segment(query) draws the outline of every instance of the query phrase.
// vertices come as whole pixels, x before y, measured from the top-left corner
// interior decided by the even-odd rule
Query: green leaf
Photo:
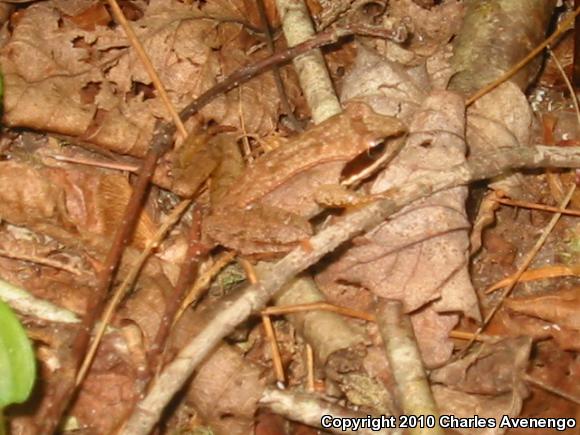
[[[36,372],[36,368],[34,354],[31,343],[18,319],[9,306],[0,300],[0,409],[11,404],[24,402],[28,397],[32,389],[35,380]]]

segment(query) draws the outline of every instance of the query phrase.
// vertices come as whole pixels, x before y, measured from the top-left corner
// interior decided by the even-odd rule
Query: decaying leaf
[[[580,341],[578,334],[580,327],[578,312],[578,287],[570,289],[564,289],[550,294],[539,296],[532,296],[508,299],[504,302],[505,308],[500,314],[496,322],[492,326],[506,334],[513,335],[525,334],[537,340],[544,340],[552,337],[562,349],[576,351],[580,349]]]
[[[480,317],[476,298],[470,283],[467,269],[468,229],[464,208],[466,191],[463,187],[436,194],[429,198],[407,207],[387,222],[356,240],[356,245],[347,251],[340,259],[329,266],[319,279],[326,281],[345,281],[360,284],[379,296],[403,300],[406,311],[412,312],[434,301],[433,309],[440,313],[451,312],[461,312],[476,319]],[[404,183],[407,178],[422,171],[443,169],[464,160],[465,146],[462,137],[464,126],[464,107],[462,99],[457,95],[437,90],[429,96],[412,118],[409,137],[404,148],[392,163],[377,179],[371,188],[371,193],[381,192]],[[428,365],[437,365],[445,361],[445,357],[423,350]],[[427,337],[434,337],[432,322],[430,329],[416,331],[421,344],[423,334]],[[438,347],[447,351],[449,357],[453,346],[439,343]],[[446,338],[444,334],[436,334],[437,340]]]
[[[63,19],[59,8],[50,2],[42,2],[30,6],[22,11],[0,56],[6,81],[4,120],[10,126],[27,127],[72,136],[113,151],[136,156],[144,156],[157,118],[168,118],[167,112],[158,98],[151,94],[149,77],[133,52],[126,49],[129,45],[121,28],[99,25],[89,32],[73,20]],[[197,7],[177,1],[154,0],[143,9],[141,18],[134,23],[134,27],[161,78],[175,106],[179,108],[223,77],[247,62],[247,57],[239,46],[243,26],[231,22],[231,10],[209,19]],[[202,112],[206,119],[238,127],[240,123],[240,110],[247,131],[264,133],[273,130],[277,117],[278,102],[272,77],[267,74],[263,79],[244,85],[241,91],[234,91],[219,99]],[[234,8],[234,18],[244,21],[244,11]],[[228,56],[220,58],[218,49],[227,49]]]
[[[253,417],[256,411],[258,401],[266,384],[269,380],[269,374],[260,367],[243,358],[239,351],[224,342],[200,367],[187,390],[187,398],[217,433],[246,435],[253,428]],[[144,336],[145,341],[151,343],[155,336],[161,320],[169,290],[152,281],[141,290],[141,295],[132,297],[118,315],[122,322],[130,321],[140,328]],[[169,342],[166,358],[171,358],[175,351],[185,345],[192,335],[200,331],[215,312],[206,303],[199,312],[186,311],[174,329],[174,333]]]
[[[106,249],[124,209],[132,190],[126,178],[117,173],[90,171],[80,168],[71,168],[47,167],[26,162],[8,161],[0,163],[0,218],[15,225],[23,226],[42,234],[46,234],[67,245],[79,248],[81,241],[93,248],[101,251]],[[154,226],[150,217],[145,213],[136,232],[135,241],[140,247],[150,238],[154,230]]]
[[[533,117],[532,111],[523,92],[514,83],[508,82],[478,100],[468,109],[467,124],[467,140],[471,154],[481,153],[493,148],[528,146],[531,140]],[[521,175],[512,175],[501,179],[491,184],[494,189],[503,191],[513,198],[523,197],[523,179]]]
[[[354,67],[345,78],[341,95],[342,101],[347,101],[361,99],[371,106],[377,112],[385,115],[394,116],[405,121],[419,108],[421,102],[425,99],[428,86],[428,81],[424,67],[420,65],[414,68],[406,68],[399,64],[388,60],[361,44],[358,49]]]
[[[552,294],[541,296],[533,296],[525,298],[509,299],[504,303],[506,307],[515,312],[539,318],[566,328],[580,331],[580,313],[577,308],[580,302],[580,288],[576,287],[568,290],[561,290]]]
[[[470,434],[497,434],[504,433],[505,428],[499,428],[499,423],[504,415],[515,417],[520,413],[523,401],[528,393],[522,377],[526,369],[531,349],[531,342],[530,338],[520,338],[508,339],[493,345],[483,345],[481,349],[473,351],[463,359],[449,364],[432,372],[431,378],[436,384],[432,386],[433,393],[442,415],[451,415],[464,418],[472,418],[476,415],[481,418],[493,418],[496,422],[495,427],[480,429],[475,427],[469,428],[457,428],[461,433]]]
[[[459,31],[464,13],[464,3],[456,0],[451,0],[439,2],[404,0],[391,0],[391,6],[390,15],[396,18],[400,18],[410,22],[412,36],[410,43],[410,47],[416,54],[427,56],[431,54],[443,44],[448,43],[455,34]],[[428,4],[430,2],[432,7],[425,9],[423,4]]]

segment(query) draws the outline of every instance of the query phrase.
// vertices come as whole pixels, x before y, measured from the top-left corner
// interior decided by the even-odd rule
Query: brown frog
[[[362,103],[349,104],[345,111],[312,128],[259,159],[238,178],[229,191],[214,207],[212,214],[204,220],[204,233],[216,242],[239,251],[246,255],[258,254],[271,256],[289,251],[298,243],[312,235],[312,228],[308,220],[321,211],[320,207],[315,200],[315,195],[320,186],[338,183],[345,165],[355,158],[389,137],[399,136],[405,132],[405,126],[395,118],[379,115]]]

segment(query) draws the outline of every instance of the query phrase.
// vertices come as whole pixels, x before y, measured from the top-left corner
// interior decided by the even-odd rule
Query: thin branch
[[[324,301],[318,302],[300,304],[276,306],[269,307],[261,311],[262,314],[270,316],[277,315],[285,315],[319,310],[332,312],[346,316],[371,322],[375,322],[375,316],[369,313],[352,309],[347,307],[338,306]]]
[[[315,384],[314,361],[314,353],[312,347],[307,342],[305,346],[306,348],[306,355],[307,377],[307,387],[310,393],[315,391]]]
[[[294,112],[291,108],[286,90],[284,86],[281,74],[280,67],[274,65],[273,70],[274,79],[281,103],[282,109],[288,117],[290,124],[295,131],[300,132],[304,130],[300,122],[296,118]],[[274,42],[271,29],[268,20],[264,4],[264,0],[257,0],[256,2],[262,26],[265,35],[266,45],[271,55],[275,52]]]
[[[580,276],[580,264],[575,264],[570,266],[566,266],[561,264],[556,264],[554,265],[546,266],[541,268],[528,270],[520,276],[518,282],[527,282],[536,280],[554,278],[566,276]],[[503,287],[510,285],[515,278],[515,274],[507,277],[495,283],[484,291],[486,295],[494,292]]]
[[[235,258],[235,252],[231,251],[220,255],[206,272],[199,276],[194,285],[184,299],[176,316],[176,321],[182,316],[187,307],[196,303],[200,298],[202,293],[207,287],[214,277]]]
[[[74,313],[51,303],[45,300],[37,298],[24,289],[8,282],[0,278],[0,298],[18,312],[36,319],[49,322],[70,323],[80,323],[79,317]]]
[[[526,167],[532,168],[545,167],[580,167],[580,148],[539,147],[507,148],[491,153],[486,153],[445,171],[432,172],[413,178],[403,186],[393,189],[388,197],[353,211],[309,239],[307,248],[299,246],[273,265],[268,273],[264,274],[260,282],[247,288],[226,301],[222,302],[222,307],[206,326],[184,347],[174,360],[165,367],[151,387],[148,393],[137,406],[119,433],[125,435],[148,434],[159,419],[164,408],[189,378],[195,369],[219,342],[250,316],[264,308],[272,296],[296,275],[316,263],[325,255],[360,233],[371,229],[408,204],[442,190],[497,176],[508,170]]]
[[[567,87],[571,97],[577,118],[578,124],[580,127],[580,108],[577,95],[575,90],[562,65],[558,58],[554,53],[548,45],[547,50],[557,67]],[[579,28],[574,31],[580,30]]]
[[[10,252],[0,249],[0,257],[4,257],[15,260],[27,262],[44,266],[46,266],[65,271],[77,276],[88,275],[89,273],[78,269],[74,267],[56,260],[47,258],[44,258],[32,255],[28,255],[15,252]]]
[[[184,139],[188,134],[183,123],[173,105],[150,59],[130,24],[124,15],[116,0],[107,0],[112,11],[114,18],[123,28],[132,47],[133,47],[144,66],[147,73],[177,128]]]
[[[282,386],[284,385],[286,379],[279,348],[275,331],[270,317],[266,315],[262,315],[262,322],[264,329],[265,334],[270,344],[272,356],[272,360],[276,377],[277,383]]]
[[[314,123],[318,124],[342,111],[341,105],[336,95],[324,58],[320,49],[316,49],[297,57],[293,61],[303,93],[310,109]],[[313,37],[315,32],[309,12],[303,0],[276,0],[276,6],[282,22],[284,33],[288,46],[293,47]]]
[[[116,290],[103,313],[102,319],[89,348],[80,366],[76,379],[77,386],[82,382],[88,371],[95,356],[102,338],[107,327],[120,302],[132,287],[145,262],[171,229],[179,220],[191,203],[191,200],[184,200],[175,207],[164,222],[149,241],[132,266],[131,270],[127,275],[122,283]]]
[[[379,327],[390,369],[396,384],[398,393],[397,397],[404,415],[413,415],[434,416],[436,423],[439,415],[438,409],[433,396],[409,316],[403,312],[403,303],[396,300],[380,300],[376,312]],[[408,433],[412,435],[421,435],[426,434],[443,435],[440,425],[436,424],[432,428],[419,425],[409,428]]]
[[[188,238],[188,246],[184,260],[181,265],[177,282],[174,291],[166,300],[166,307],[152,345],[148,352],[149,358],[150,373],[152,373],[162,366],[163,362],[160,357],[165,349],[165,345],[180,306],[186,293],[193,283],[196,277],[200,262],[208,255],[208,246],[201,243],[201,210],[198,206],[194,206],[192,222]]]
[[[51,154],[46,156],[55,160],[63,162],[79,164],[84,165],[95,167],[111,169],[122,171],[133,172],[138,172],[139,166],[135,164],[125,163],[119,163],[97,159],[93,159],[89,158],[69,156],[56,154]]]
[[[340,434],[389,435],[399,435],[403,432],[396,427],[396,416],[386,416],[374,417],[359,413],[323,400],[312,394],[280,390],[268,387],[263,393],[259,403],[273,412],[292,420]],[[322,421],[329,423],[328,419],[329,415],[336,422],[340,421],[343,427],[330,427],[321,425]],[[367,427],[355,429],[354,425],[356,421],[360,423],[365,421]]]
[[[542,389],[567,400],[580,406],[580,398],[573,395],[567,393],[555,387],[549,385],[533,377],[528,374],[524,374],[523,378],[525,381]]]
[[[314,302],[301,304],[276,306],[268,307],[261,311],[262,315],[266,314],[270,316],[279,315],[285,315],[318,310],[333,312],[345,316],[370,322],[376,323],[376,319],[375,315],[370,313],[332,304],[328,302]],[[463,331],[451,331],[448,337],[464,340],[469,340],[475,337],[474,333]],[[500,338],[483,334],[479,337],[474,338],[478,341],[492,341]]]
[[[494,198],[493,201],[501,204],[524,208],[557,213],[564,215],[575,216],[580,217],[580,210],[568,209],[561,208],[542,204],[534,203],[526,201],[515,200],[504,198]]]

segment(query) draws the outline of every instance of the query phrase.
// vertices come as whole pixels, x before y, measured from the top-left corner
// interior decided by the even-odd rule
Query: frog
[[[363,103],[351,103],[340,113],[309,129],[259,158],[235,181],[204,220],[203,226],[205,235],[214,242],[238,251],[243,255],[270,258],[283,255],[312,236],[314,230],[309,220],[322,211],[322,207],[316,200],[316,193],[322,186],[338,184],[345,166],[360,155],[367,152],[385,140],[400,137],[406,133],[406,126],[396,118],[379,114]]]

